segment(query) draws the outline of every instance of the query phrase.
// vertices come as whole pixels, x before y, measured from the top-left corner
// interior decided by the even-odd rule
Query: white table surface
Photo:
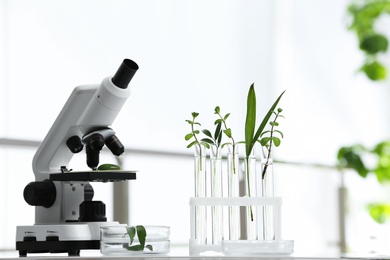
[[[27,257],[19,257],[18,251],[0,251],[0,259],[20,259],[33,260],[44,259],[42,260],[51,259],[61,260],[76,259],[82,260],[97,259],[101,260],[110,259],[116,260],[125,259],[143,259],[147,260],[156,259],[160,260],[163,259],[180,259],[187,260],[196,259],[194,260],[203,259],[216,259],[214,260],[223,259],[258,259],[281,260],[317,260],[360,259],[390,259],[390,255],[331,255],[327,256],[313,255],[296,255],[294,254],[286,256],[272,256],[268,255],[258,256],[232,256],[212,255],[190,256],[187,253],[180,250],[172,252],[167,255],[142,255],[120,256],[109,256],[100,254],[100,251],[96,250],[81,250],[80,257],[69,257],[66,253],[54,254],[45,253],[43,254],[28,254]]]

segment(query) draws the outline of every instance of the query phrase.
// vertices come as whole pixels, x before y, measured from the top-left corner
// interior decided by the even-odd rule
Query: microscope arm
[[[138,68],[137,64],[131,60],[125,59],[114,76],[105,78],[100,85],[88,85],[76,87],[69,98],[50,130],[35,154],[33,161],[33,170],[37,181],[41,181],[49,178],[50,173],[59,173],[62,166],[67,167],[70,160],[72,159],[73,153],[66,144],[70,137],[76,136],[83,140],[83,137],[96,129],[106,128],[112,124],[123,105],[130,94],[130,89],[126,88],[128,84]]]

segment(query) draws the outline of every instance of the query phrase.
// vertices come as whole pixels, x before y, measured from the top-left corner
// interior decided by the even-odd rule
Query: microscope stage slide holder
[[[112,171],[105,170],[105,171],[94,170],[96,171],[75,171],[63,173],[50,174],[50,181],[80,181],[103,182],[115,182],[128,180],[132,180],[136,179],[136,172],[134,171],[110,170]]]

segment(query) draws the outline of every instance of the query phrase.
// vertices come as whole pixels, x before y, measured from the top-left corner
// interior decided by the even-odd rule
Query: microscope
[[[117,222],[108,222],[105,213],[105,204],[101,201],[93,201],[94,191],[90,182],[112,182],[136,179],[136,172],[116,170],[98,170],[99,155],[104,145],[117,157],[124,153],[124,147],[117,137],[115,131],[110,127],[130,94],[129,83],[138,69],[138,65],[130,59],[125,59],[113,77],[104,78],[101,84],[79,86],[75,88],[43,141],[39,147],[33,159],[33,171],[36,179],[25,187],[23,194],[25,201],[30,205],[35,206],[35,224],[28,226],[17,226],[16,235],[16,248],[19,252],[19,256],[25,256],[29,253],[66,253],[70,256],[80,256],[80,250],[93,249],[100,249],[100,227],[122,225]],[[81,152],[83,149],[86,154],[86,163],[91,170],[85,171],[75,171],[68,169],[68,164],[74,154]]]

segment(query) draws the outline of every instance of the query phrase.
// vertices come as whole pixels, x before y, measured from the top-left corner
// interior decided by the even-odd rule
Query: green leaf
[[[370,216],[378,223],[381,224],[385,223],[390,217],[390,206],[389,204],[379,203],[373,203],[368,206]]]
[[[194,135],[193,133],[190,133],[186,135],[185,138],[186,141],[190,140]]]
[[[200,114],[196,112],[192,112],[192,115],[194,119]]]
[[[218,106],[216,106],[214,112],[215,110],[215,114],[219,114],[220,112],[220,107]]]
[[[223,120],[226,121],[227,119],[230,115],[230,113],[229,113],[225,115]]]
[[[379,156],[390,155],[390,142],[388,141],[384,141],[379,143],[378,143],[374,148],[372,152],[376,153]]]
[[[361,70],[365,73],[368,78],[374,81],[378,81],[386,79],[387,75],[387,70],[385,66],[381,63],[377,61],[372,61],[374,62],[367,63],[362,66]]]
[[[134,226],[129,226],[131,227],[126,227],[127,232],[129,236],[130,242],[130,246],[133,243],[136,232],[136,230]]]
[[[198,130],[194,130],[193,133],[195,134],[199,134],[201,132]]]
[[[145,248],[150,249],[148,250],[153,251],[153,246],[151,245],[146,245]]]
[[[267,144],[271,139],[270,137],[265,137],[260,140],[260,144],[263,146],[266,146]]]
[[[387,38],[383,35],[379,34],[372,34],[374,35],[369,35],[363,38],[360,44],[360,49],[370,54],[374,54],[380,52],[386,52],[388,47],[388,42]]]
[[[262,133],[260,136],[260,137],[266,134],[271,132],[272,131],[268,130],[263,132]],[[275,129],[274,131],[276,131]]]
[[[214,135],[214,139],[218,139],[219,136],[221,136],[222,130],[221,132],[222,123],[218,123],[216,127]]]
[[[188,145],[187,144],[187,148],[189,148],[198,143],[197,142],[196,140],[192,142]]]
[[[208,138],[204,138],[200,140],[203,142],[207,142],[205,143],[212,144],[213,146],[214,142],[214,141]]]
[[[282,132],[278,130],[274,130],[274,132],[276,132],[280,134],[283,139],[284,137],[284,136]]]
[[[337,157],[340,165],[349,168],[354,169],[360,176],[364,178],[368,175],[369,171],[364,164],[360,156],[363,151],[362,146],[358,145],[350,147],[343,147],[339,149]]]
[[[281,141],[278,137],[272,137],[272,140],[275,146],[278,147],[280,145]]]
[[[225,130],[224,129],[224,133],[230,138],[232,138],[232,136],[231,129],[229,128]]]
[[[208,149],[210,149],[210,147],[209,143],[205,142],[202,142],[203,145]]]
[[[203,132],[203,133],[209,137],[212,138],[212,135],[209,130],[205,129],[201,131]]]
[[[256,132],[255,137],[254,135],[253,140],[258,140],[263,130],[270,118],[272,114],[272,113],[275,109],[281,98],[285,92],[286,91],[283,91],[276,100],[271,107],[266,115],[263,119],[259,127]]]
[[[245,137],[246,151],[246,155],[248,158],[254,145],[253,141],[253,137],[255,129],[256,119],[256,96],[254,88],[254,84],[253,82],[249,89],[247,99],[247,111],[245,125]]]
[[[132,251],[143,251],[144,247],[143,247],[140,245],[135,245],[127,247],[126,248],[127,250]]]
[[[216,125],[223,122],[223,120],[221,119],[217,119],[214,123],[214,125]]]
[[[217,142],[217,146],[220,146],[222,139],[222,135],[221,133],[218,137]]]
[[[221,148],[223,148],[227,145],[231,145],[233,144],[229,142],[227,143],[222,144]]]
[[[146,237],[147,235],[145,227],[141,225],[137,225],[136,227],[138,239],[140,243],[142,249],[140,250],[143,250],[145,246]]]

